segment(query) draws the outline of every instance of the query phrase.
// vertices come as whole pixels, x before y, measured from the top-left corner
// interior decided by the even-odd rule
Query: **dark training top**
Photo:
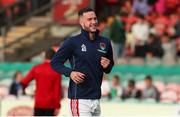
[[[106,38],[99,35],[98,34],[99,31],[96,31],[95,35],[94,40],[90,40],[88,32],[82,29],[81,33],[66,40],[65,41],[53,58],[51,62],[51,65],[54,70],[65,75],[65,76],[70,77],[70,73],[73,71],[77,71],[85,74],[85,78],[83,82],[79,84],[77,84],[71,79],[70,78],[68,93],[68,98],[73,99],[100,99],[101,97],[101,85],[102,81],[103,73],[109,73],[114,65],[112,49],[110,41]],[[109,66],[105,69],[101,66],[101,57],[105,57],[109,59],[111,61],[110,62]],[[64,66],[64,64],[66,60],[70,61],[71,68]]]

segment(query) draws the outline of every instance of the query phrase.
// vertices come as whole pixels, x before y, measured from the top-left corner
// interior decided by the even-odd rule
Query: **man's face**
[[[98,23],[96,15],[93,11],[89,11],[91,12],[82,13],[84,14],[80,17],[80,23],[83,29],[90,32],[96,32]]]
[[[150,80],[149,80],[146,79],[145,81],[147,89],[148,87],[149,89],[152,85],[152,81]]]

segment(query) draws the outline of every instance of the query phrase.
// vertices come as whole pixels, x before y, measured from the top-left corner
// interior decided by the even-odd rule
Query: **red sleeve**
[[[61,80],[62,82],[62,76],[58,74],[58,76],[60,76],[59,80],[58,78],[58,83],[56,83],[56,88],[55,89],[57,90],[55,91],[56,93],[55,103],[56,101],[55,105],[56,103],[55,107],[58,109],[62,108],[61,107],[61,103],[62,93],[63,88],[62,90],[62,85]],[[58,93],[61,92],[60,94]]]
[[[22,79],[20,83],[22,84],[23,88],[26,88],[31,81],[33,80],[35,75],[34,76],[35,72],[35,67],[33,67],[26,76],[26,77]]]
[[[59,102],[55,105],[56,109],[60,109],[61,107],[61,106],[60,102]]]

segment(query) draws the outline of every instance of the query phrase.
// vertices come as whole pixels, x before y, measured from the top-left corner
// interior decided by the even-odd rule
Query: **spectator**
[[[165,0],[157,0],[156,4],[155,5],[155,10],[158,14],[162,14],[165,13],[165,9],[166,11],[165,6]]]
[[[163,58],[164,62],[171,62],[175,61],[176,50],[175,49],[175,43],[172,39],[171,41],[170,38],[168,34],[166,33],[162,35],[164,36],[161,37],[162,44],[162,46],[164,53]]]
[[[22,79],[22,75],[21,71],[16,71],[14,75],[12,84],[10,86],[9,94],[11,95],[15,95],[17,98],[21,93],[22,95],[22,88],[20,84],[20,80]]]
[[[150,34],[148,39],[145,45],[146,56],[158,57],[162,57],[163,55],[163,50],[161,44],[160,39],[156,38],[155,35],[151,34]]]
[[[157,101],[159,101],[159,96],[160,96],[159,92],[155,86],[153,84],[152,77],[149,75],[147,75],[144,81],[145,81],[146,88],[144,89],[142,95],[143,99],[149,99],[147,98],[154,99]]]
[[[135,41],[134,37],[132,33],[131,25],[129,22],[126,26],[126,41],[124,53],[126,57],[130,57],[134,56],[135,42]]]
[[[145,51],[144,46],[148,38],[150,30],[148,22],[145,20],[144,16],[140,15],[139,16],[138,21],[134,24],[132,26],[132,33],[135,40],[135,56],[142,57],[146,56],[145,55]]]
[[[116,57],[121,57],[123,54],[124,49],[125,45],[126,36],[125,35],[125,25],[123,21],[122,20],[122,16],[120,14],[116,14],[114,17],[114,20],[111,26],[110,31],[110,38],[112,43],[114,59],[115,60],[118,58]]]
[[[172,14],[171,16],[170,14],[170,19],[172,27],[171,26],[172,30],[171,32],[173,33],[171,33],[173,38],[177,38],[180,37],[180,15],[179,17],[180,14]],[[179,7],[179,9],[180,9],[180,8]]]
[[[46,58],[44,62],[33,67],[27,75],[21,82],[23,88],[26,88],[29,83],[34,79],[35,79],[36,83],[35,102],[34,109],[34,115],[37,116],[53,116],[59,114],[61,95],[61,75],[56,72],[52,69],[50,65],[50,61],[54,54],[55,54],[54,50],[50,49],[45,52],[45,58]]]
[[[121,97],[123,100],[130,98],[134,98],[139,99],[141,98],[142,94],[140,90],[136,89],[135,85],[135,81],[133,80],[129,80],[128,83],[127,87],[124,89]]]
[[[122,5],[121,10],[123,10],[128,14],[130,14],[132,10],[132,6],[131,2],[133,1],[129,0],[124,0],[124,3]]]
[[[130,57],[134,56],[134,51],[132,47],[128,42],[125,47],[124,53],[125,57]]]
[[[139,14],[144,16],[148,15],[149,10],[147,2],[147,0],[134,0],[133,3],[133,7],[132,5],[133,9],[132,7],[132,13],[135,14]]]
[[[102,97],[108,97],[109,99],[110,93],[110,84],[108,79],[107,76],[103,76],[103,78],[101,88],[102,92],[100,93],[102,93]]]
[[[120,2],[121,4],[122,0],[105,0],[106,4],[105,8],[104,6],[106,13],[107,11],[108,15],[115,13],[114,12],[119,10]],[[101,2],[102,2],[102,1],[101,0]]]
[[[28,4],[31,4],[31,1],[29,0],[20,0],[22,1],[18,3],[18,18],[24,17],[30,10],[32,8],[28,8],[31,6]]]
[[[111,90],[111,96],[112,100],[114,98],[120,98],[122,94],[123,89],[122,88],[120,84],[120,77],[118,75],[114,75],[112,79]]]
[[[110,29],[114,19],[113,16],[111,16],[107,17],[107,19],[105,21],[105,26],[103,30],[102,31],[102,36],[104,36],[108,38],[110,38]]]
[[[8,7],[10,8],[6,9],[6,16],[9,21],[8,17],[9,18],[13,18],[14,16],[12,15],[17,15],[13,12],[15,12],[15,8],[13,7]],[[15,4],[17,1],[18,0],[1,0],[1,6],[4,7],[8,6],[9,5]]]
[[[177,11],[176,10],[179,6],[177,5],[180,5],[179,0],[164,0],[165,2],[166,10],[165,8],[166,12],[165,10],[166,14],[170,14],[175,12],[173,11]]]
[[[147,3],[149,7],[150,12],[154,12],[155,10],[155,4],[156,4],[158,0],[147,0]]]

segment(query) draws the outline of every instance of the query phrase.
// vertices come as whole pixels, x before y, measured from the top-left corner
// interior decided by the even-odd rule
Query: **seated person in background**
[[[138,90],[135,86],[135,81],[133,80],[129,80],[128,83],[127,87],[124,89],[121,97],[124,101],[124,99],[133,98],[140,99],[142,94],[140,90]]]
[[[118,75],[114,75],[112,79],[111,88],[111,92],[110,90],[111,93],[110,94],[111,98],[120,98],[120,97],[122,94],[123,89],[120,84],[120,77]]]
[[[16,71],[14,75],[13,80],[10,86],[9,93],[11,95],[15,95],[16,97],[20,94],[22,94],[22,88],[20,84],[20,80],[22,79],[22,75],[21,71]]]
[[[144,80],[146,85],[146,87],[143,91],[142,95],[143,99],[149,99],[147,98],[154,99],[157,101],[159,101],[159,99],[160,95],[158,90],[157,89],[153,84],[152,77],[149,75],[147,75]]]
[[[102,97],[106,97],[109,98],[110,94],[110,84],[108,79],[106,75],[104,75],[103,78],[101,88],[102,91],[101,92]]]

